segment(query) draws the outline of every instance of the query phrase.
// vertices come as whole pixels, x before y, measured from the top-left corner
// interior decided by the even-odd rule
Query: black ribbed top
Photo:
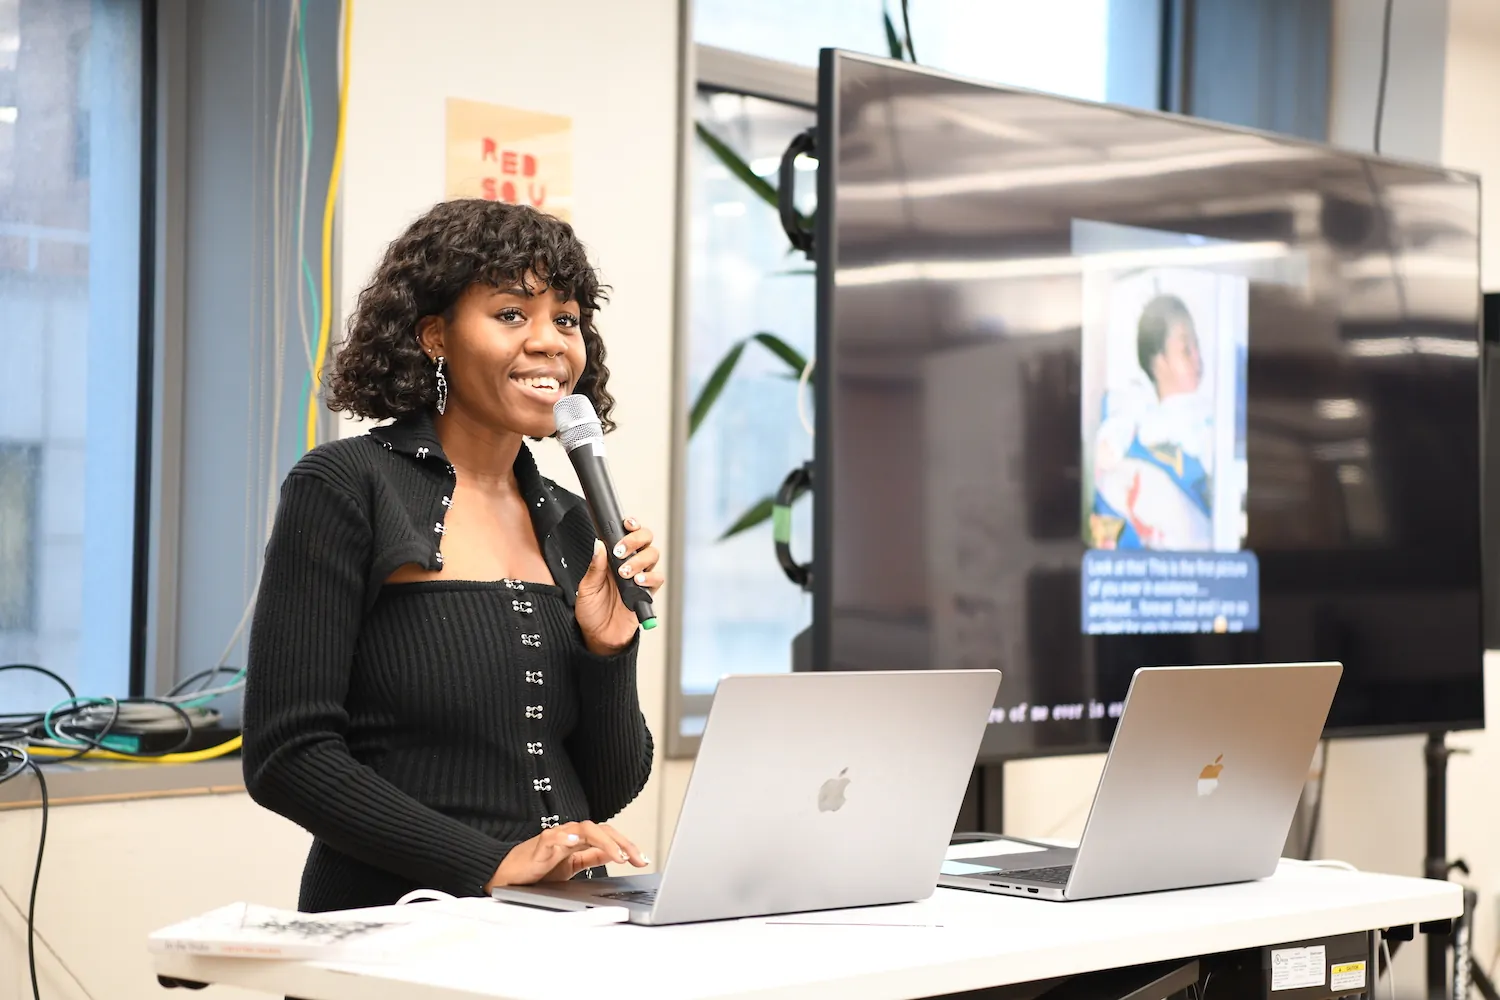
[[[383,583],[405,561],[439,567],[442,516],[452,499],[453,474],[426,420],[414,418],[367,435],[319,447],[299,461],[285,482],[266,559],[252,631],[244,715],[244,765],[248,791],[256,801],[307,828],[316,838],[303,875],[300,908],[311,911],[389,904],[413,888],[435,888],[461,895],[478,895],[509,849],[550,825],[577,820],[606,821],[634,799],[650,774],[652,746],[636,693],[636,643],[614,657],[596,657],[586,649],[570,605],[595,540],[592,523],[578,498],[540,477],[524,446],[515,468],[549,566],[561,586],[520,581]]]

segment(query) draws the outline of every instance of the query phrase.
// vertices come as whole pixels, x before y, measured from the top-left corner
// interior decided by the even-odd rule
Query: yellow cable
[[[318,392],[328,348],[332,311],[332,261],[331,257],[333,220],[344,156],[349,78],[353,0],[344,0],[341,64],[336,139],[322,222],[321,271],[323,298],[316,351],[306,414],[306,448],[311,451],[317,444],[316,428]]]
[[[107,750],[91,750],[83,755],[83,759],[122,761],[145,763],[178,764],[194,763],[221,757],[240,749],[243,737],[237,736],[221,744],[196,751],[177,753],[158,756],[142,756],[125,754]],[[30,747],[27,751],[32,757],[72,757],[77,751],[60,748],[46,747]]]

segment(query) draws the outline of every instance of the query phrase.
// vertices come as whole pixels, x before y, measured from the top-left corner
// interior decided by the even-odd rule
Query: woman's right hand
[[[555,826],[513,848],[508,854],[485,887],[486,891],[498,886],[531,884],[543,881],[562,881],[570,879],[583,870],[606,864],[631,864],[639,868],[651,863],[630,840],[609,826],[585,821]]]

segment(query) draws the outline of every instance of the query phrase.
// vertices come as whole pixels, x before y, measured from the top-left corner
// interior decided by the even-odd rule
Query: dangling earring
[[[438,390],[436,405],[437,412],[441,415],[445,412],[448,394],[448,386],[444,372],[445,356],[437,356],[436,361],[436,379]]]

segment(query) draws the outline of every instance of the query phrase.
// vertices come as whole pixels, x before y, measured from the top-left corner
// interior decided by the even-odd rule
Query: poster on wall
[[[572,221],[572,120],[568,117],[449,97],[446,108],[446,166],[445,199],[478,198],[530,205],[566,221]]]

